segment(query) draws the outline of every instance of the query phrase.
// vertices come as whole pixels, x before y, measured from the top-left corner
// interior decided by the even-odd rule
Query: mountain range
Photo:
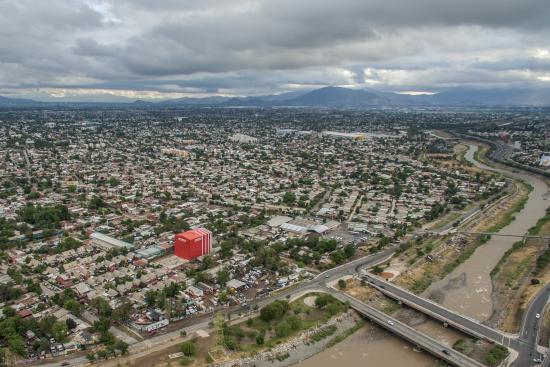
[[[88,105],[94,104],[103,105],[128,105],[141,108],[152,107],[217,106],[225,107],[238,106],[260,107],[291,106],[320,107],[343,107],[364,108],[402,106],[537,106],[550,106],[550,89],[487,89],[453,88],[434,94],[413,95],[379,91],[372,89],[354,89],[331,86],[313,90],[272,95],[244,97],[227,97],[217,96],[201,98],[183,98],[154,102],[141,100],[124,102],[80,102],[59,100],[59,102],[40,102],[29,99],[0,97],[0,107],[48,106],[53,104]]]

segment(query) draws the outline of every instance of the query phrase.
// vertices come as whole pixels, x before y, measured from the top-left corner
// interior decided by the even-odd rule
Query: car
[[[540,314],[538,312],[535,317],[538,319],[540,318]]]
[[[445,350],[442,350],[443,353],[447,355],[450,355],[450,352],[449,351],[444,349]]]
[[[61,366],[68,366],[71,364],[68,362],[65,362],[61,363]]]
[[[329,275],[325,275],[325,278],[329,278]]]
[[[392,321],[390,320],[386,321],[388,322],[388,324],[393,326],[394,325],[396,324]]]

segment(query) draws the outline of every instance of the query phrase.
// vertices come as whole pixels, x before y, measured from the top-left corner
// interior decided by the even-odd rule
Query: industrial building
[[[155,245],[135,251],[138,258],[149,260],[161,256],[165,254],[165,250],[162,247]]]
[[[135,246],[133,244],[117,239],[99,232],[93,232],[91,235],[92,245],[104,250],[107,251],[111,250],[115,248],[120,250],[124,248],[128,250],[132,250]]]
[[[212,233],[206,229],[202,228],[198,228],[181,233],[175,235],[174,250],[175,255],[183,259],[192,260],[198,257],[208,254],[212,251]]]
[[[333,137],[350,139],[355,140],[361,141],[366,139],[367,135],[364,133],[349,133],[330,131],[323,131],[322,134],[324,136],[329,136]]]
[[[238,133],[236,133],[229,138],[229,140],[243,144],[245,143],[248,144],[256,143],[258,140],[257,138],[249,136],[244,134]]]

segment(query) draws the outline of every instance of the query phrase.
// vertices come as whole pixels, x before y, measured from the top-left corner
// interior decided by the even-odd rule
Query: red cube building
[[[191,260],[204,255],[210,253],[212,249],[212,233],[204,228],[198,228],[188,231],[176,234],[174,244],[174,252],[176,256],[189,260]]]

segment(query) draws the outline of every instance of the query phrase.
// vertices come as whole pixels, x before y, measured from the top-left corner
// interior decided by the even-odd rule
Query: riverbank
[[[535,238],[519,239],[503,257],[491,274],[493,283],[493,303],[505,305],[500,310],[496,307],[493,315],[489,321],[491,325],[499,328],[504,331],[514,333],[518,331],[524,313],[533,298],[544,285],[550,282],[550,265],[548,260],[548,252],[545,240]],[[546,216],[538,221],[537,225],[530,229],[529,235],[550,236],[550,207]],[[550,331],[547,327],[543,326],[540,334],[546,334]]]
[[[350,310],[345,313],[335,318],[320,326],[307,330],[296,337],[274,347],[250,357],[229,360],[211,365],[215,367],[284,367],[293,365],[321,352],[346,336],[359,325],[363,325],[363,321],[354,311]]]
[[[396,366],[419,367],[433,367],[437,366],[438,361],[430,355],[424,352],[414,349],[415,347],[384,330],[370,323],[368,323],[340,343],[319,353],[312,357],[298,364],[297,367],[323,367],[346,366]]]
[[[493,309],[491,273],[505,254],[518,239],[514,237],[493,236],[484,243],[477,247],[468,259],[458,266],[449,274],[441,280],[432,284],[428,289],[428,294],[436,294],[439,301],[448,308],[481,321],[489,319],[493,313]],[[548,189],[544,181],[532,175],[490,167],[475,160],[474,156],[478,149],[476,145],[471,145],[465,157],[480,168],[503,174],[518,180],[527,182],[532,188],[525,203],[516,203],[516,214],[507,216],[506,225],[492,228],[498,230],[498,234],[511,234],[522,235],[526,233],[537,223],[538,219],[544,216],[548,203],[542,199]]]

